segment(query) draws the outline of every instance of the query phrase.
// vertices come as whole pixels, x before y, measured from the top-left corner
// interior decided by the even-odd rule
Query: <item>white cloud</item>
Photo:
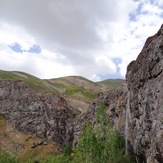
[[[75,74],[75,73],[72,67],[60,64],[57,61],[58,55],[53,53],[46,50],[43,50],[40,55],[36,54],[31,54],[26,52],[22,53],[22,54],[11,51],[7,45],[3,44],[3,46],[1,43],[0,48],[0,56],[1,60],[0,61],[1,69],[12,71],[16,70],[19,71],[23,71],[32,74],[41,78],[52,78],[60,76],[66,76]]]
[[[158,6],[153,5],[144,1],[137,4],[140,5],[141,3],[141,7],[140,11],[137,11],[133,18],[128,22],[127,26],[125,26],[121,24],[116,24],[118,23],[113,24],[113,29],[115,29],[115,33],[113,36],[113,41],[112,48],[109,52],[114,56],[121,57],[122,59],[122,63],[118,65],[119,66],[121,75],[125,76],[126,72],[127,65],[133,60],[135,60],[143,47],[143,45],[147,37],[154,35],[158,30],[160,27],[163,20],[161,16],[163,9]],[[132,12],[135,14],[135,11]]]
[[[135,59],[142,48],[147,37],[156,33],[162,22],[162,17],[163,13],[162,6],[162,1],[157,0],[153,2],[146,0],[137,1],[133,0],[130,1],[126,0],[121,1],[115,0],[68,0],[59,0],[61,1],[53,0],[46,1],[42,0],[29,1],[21,0],[0,0],[0,69],[25,71],[42,78],[48,78],[72,75],[81,75],[93,80],[101,80],[100,76],[107,74],[117,74],[117,69],[115,63],[113,63],[112,58],[121,58],[123,62],[118,65],[121,75],[125,76],[127,64],[132,60]],[[35,44],[40,46],[43,51],[39,54],[34,54],[23,52],[22,54],[13,52],[7,45],[12,45],[10,44],[17,43],[22,46],[22,50],[28,50],[31,46]]]
[[[163,1],[161,0],[155,0],[154,3],[159,6],[162,7],[163,7]]]
[[[0,44],[1,42],[9,45],[10,45],[16,42],[20,44],[23,48],[23,50],[29,50],[29,49],[35,42],[35,41],[34,37],[28,34],[24,29],[17,25],[4,22],[0,22]]]
[[[150,3],[146,3],[148,4],[143,5],[142,10],[142,12],[146,12],[150,14],[155,14],[160,15],[162,13],[162,9],[158,6],[154,6],[154,5]]]

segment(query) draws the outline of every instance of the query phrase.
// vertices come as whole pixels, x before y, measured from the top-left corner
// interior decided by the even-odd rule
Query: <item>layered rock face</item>
[[[112,124],[126,140],[126,153],[134,152],[137,158],[138,163],[163,163],[163,89],[162,91],[163,85],[163,25],[160,29],[154,36],[148,38],[145,44],[143,49],[136,60],[131,62],[128,66],[126,75],[127,81],[120,89],[113,90],[100,94],[98,98],[94,102],[86,113],[82,115],[81,119],[76,124],[74,130],[74,145],[76,143],[83,124],[86,120],[91,120],[94,124],[95,120],[95,112],[99,107],[102,100],[105,104],[107,113],[110,118]]]
[[[69,109],[64,99],[54,94],[46,94],[36,93],[25,84],[23,82],[19,81],[0,80],[0,112],[4,115],[14,128],[24,133],[29,133],[39,136],[37,137],[45,138],[56,141],[60,146],[64,146],[66,143],[72,139],[72,123],[76,114],[73,111]]]
[[[128,89],[129,109],[128,107],[129,113],[129,131],[131,134],[130,140],[133,146],[135,152],[145,162],[163,162],[163,89],[162,91],[163,85],[163,25],[160,29],[154,36],[148,38],[143,49],[139,55],[136,61],[129,64],[127,71],[127,83]]]

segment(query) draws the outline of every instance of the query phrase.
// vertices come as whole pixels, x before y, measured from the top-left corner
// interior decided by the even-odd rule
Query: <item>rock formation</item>
[[[159,31],[153,36],[148,38],[143,48],[136,61],[130,63],[127,69],[127,80],[128,94],[127,98],[129,99],[129,131],[131,134],[130,139],[129,139],[134,148],[134,152],[145,162],[163,162],[163,99],[163,90],[162,92],[163,84],[163,24]]]
[[[34,91],[21,81],[0,80],[0,113],[2,113],[11,124],[13,128],[24,133],[30,133],[39,137],[48,139],[56,141],[60,146],[64,146],[66,143],[72,139],[72,124],[75,117],[76,113],[69,109],[65,100],[62,98],[54,94],[47,94],[35,93]]]
[[[87,112],[81,116],[80,121],[77,121],[74,130],[74,146],[75,146],[83,123],[87,120],[91,120],[93,124],[95,121],[95,112],[99,107],[101,100],[105,103],[107,113],[113,126],[118,130],[120,134],[126,138],[126,153],[134,152],[136,156],[138,163],[163,163],[163,89],[162,91],[163,85],[163,24],[159,31],[153,36],[148,38],[143,48],[136,61],[133,61],[128,65],[126,77],[127,81],[120,89],[113,90],[100,94],[98,98],[92,104]]]

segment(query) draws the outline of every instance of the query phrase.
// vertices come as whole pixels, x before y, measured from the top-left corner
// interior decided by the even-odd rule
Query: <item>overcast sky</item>
[[[163,22],[163,0],[79,0],[0,0],[0,69],[5,70],[14,70],[27,72],[41,78],[53,78],[72,75],[79,75],[95,81],[110,78],[124,78],[126,73],[126,68],[129,63],[137,57],[141,50],[146,39],[157,32]]]

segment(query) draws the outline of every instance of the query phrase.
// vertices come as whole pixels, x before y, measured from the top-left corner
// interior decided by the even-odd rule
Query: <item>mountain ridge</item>
[[[104,84],[102,83],[104,82],[94,82],[90,80],[80,76],[69,76],[57,78],[47,79],[41,79],[30,74],[24,72],[16,71],[8,71],[0,70],[0,79],[13,80],[20,80],[24,82],[37,92],[50,93],[55,93],[62,96],[66,98],[69,97],[84,101],[90,103],[95,97],[99,92],[117,87],[123,84],[124,80],[119,81],[118,83],[116,79],[111,79],[112,83],[108,78],[108,85],[106,80]],[[115,86],[111,86],[114,82],[117,83]]]

